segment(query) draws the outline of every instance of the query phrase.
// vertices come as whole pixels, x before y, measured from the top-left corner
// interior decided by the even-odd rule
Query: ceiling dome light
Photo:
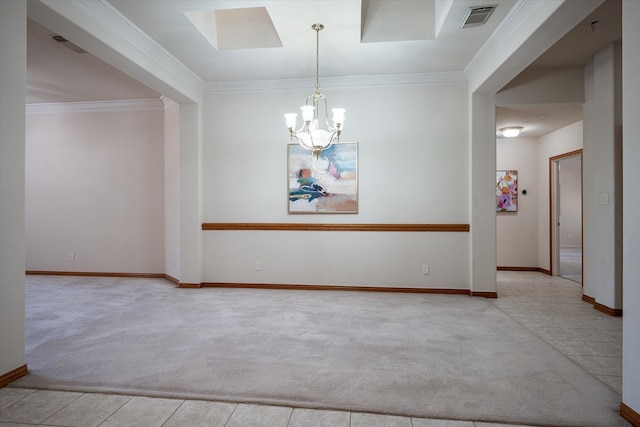
[[[507,127],[499,129],[503,136],[509,138],[513,137],[517,137],[522,132],[523,128],[522,126],[510,126],[512,127]]]

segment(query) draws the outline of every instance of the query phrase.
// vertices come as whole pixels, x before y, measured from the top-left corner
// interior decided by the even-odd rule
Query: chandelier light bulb
[[[345,111],[347,111],[343,108],[332,108],[334,126],[339,127],[343,124],[344,120]]]
[[[309,122],[313,120],[314,118],[314,113],[315,107],[310,105],[306,105],[301,107],[300,107],[302,114],[303,119],[305,122]]]
[[[295,113],[286,113],[284,116],[286,120],[287,127],[290,129],[294,129],[296,125],[297,119],[297,114]]]

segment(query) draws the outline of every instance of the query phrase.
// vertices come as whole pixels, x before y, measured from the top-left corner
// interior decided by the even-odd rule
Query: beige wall
[[[26,131],[26,270],[90,272],[164,273],[164,155],[162,102],[155,100],[160,105],[153,109],[111,110],[92,112],[72,111],[28,114]]]
[[[180,247],[180,140],[179,135],[180,127],[179,120],[180,108],[178,103],[165,99],[164,124],[164,216],[165,220],[164,239],[164,272],[175,279],[179,279],[181,270]]]
[[[287,146],[289,139],[282,113],[299,108],[309,91],[269,92],[256,97],[255,93],[220,93],[206,95],[203,112],[203,216],[205,222],[452,223],[469,224],[468,97],[466,84],[443,85],[425,84],[412,86],[324,89],[331,106],[341,105],[347,109],[343,141],[359,142],[359,213],[355,215],[287,215]],[[259,231],[222,232],[204,231],[203,276],[206,282],[293,283],[333,285],[400,286],[469,289],[469,233],[331,233]],[[430,275],[423,275],[421,267],[426,264],[430,266]],[[262,261],[262,271],[255,272],[255,261]]]
[[[538,199],[540,190],[538,188],[538,178],[539,168],[537,162],[531,160],[537,158],[538,144],[538,138],[515,138],[511,139],[498,139],[496,148],[497,160],[496,164],[498,170],[518,170],[518,212],[496,212],[497,234],[497,263],[499,267],[538,267]],[[523,190],[527,191],[526,195],[521,194]]]

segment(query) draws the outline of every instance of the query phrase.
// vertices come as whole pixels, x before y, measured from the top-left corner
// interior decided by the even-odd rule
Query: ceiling
[[[315,77],[315,52],[316,34],[310,25],[321,22],[326,28],[320,32],[320,80],[326,77],[463,72],[476,53],[514,5],[515,0],[267,0],[106,0],[105,5],[120,13],[145,32],[206,83],[299,79]],[[160,95],[89,53],[78,53],[51,39],[52,32],[32,20],[28,22],[27,103],[156,98]],[[621,38],[620,0],[607,0],[603,5],[530,66],[533,67],[558,67],[584,65],[600,47]],[[497,123],[513,120],[537,120],[539,125],[531,137],[539,136],[581,119],[581,105],[518,105],[498,108]],[[460,25],[468,7],[498,5],[485,25],[462,29]],[[202,11],[213,11],[213,27],[208,39],[193,23]],[[593,32],[588,22],[599,20]],[[29,0],[30,8],[39,0]]]

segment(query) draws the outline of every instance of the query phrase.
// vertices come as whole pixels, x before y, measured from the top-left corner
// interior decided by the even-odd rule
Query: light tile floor
[[[498,275],[498,299],[494,300],[494,305],[588,371],[620,394],[622,393],[622,318],[610,316],[594,309],[592,305],[581,300],[582,296],[582,287],[579,283],[559,277],[553,277],[534,272],[512,272],[500,271]]]
[[[153,398],[147,397],[23,389],[5,387],[0,390],[0,427],[37,425],[44,426],[111,426],[170,427],[174,426],[267,427],[459,427],[527,427],[482,422],[427,419],[342,411],[332,411],[248,404]],[[618,392],[621,390],[621,319],[609,316],[594,310],[590,304],[581,301],[582,289],[579,284],[566,279],[546,276],[540,273],[518,272],[498,272],[498,299],[492,301],[494,305],[517,321]]]

